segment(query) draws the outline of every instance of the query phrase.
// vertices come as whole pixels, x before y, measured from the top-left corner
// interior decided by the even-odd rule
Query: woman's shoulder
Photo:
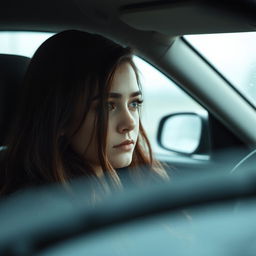
[[[24,167],[20,164],[17,168],[19,171],[16,173],[12,173],[10,169],[9,171],[7,167],[8,165],[6,148],[2,148],[4,149],[0,149],[0,197],[10,195],[18,191],[30,186],[31,182],[24,174],[25,172]]]
[[[162,184],[168,180],[165,179],[151,168],[150,166],[142,166],[144,167],[136,168],[124,168],[118,169],[118,174],[122,184],[125,187],[129,187],[140,186],[138,187],[145,186],[149,186],[158,184]]]

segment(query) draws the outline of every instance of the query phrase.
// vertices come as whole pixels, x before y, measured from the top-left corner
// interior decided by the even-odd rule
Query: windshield
[[[198,35],[193,35],[185,36],[185,38],[194,48],[226,78],[242,95],[256,107],[256,33],[254,32],[250,32],[248,33],[230,33],[220,34]]]

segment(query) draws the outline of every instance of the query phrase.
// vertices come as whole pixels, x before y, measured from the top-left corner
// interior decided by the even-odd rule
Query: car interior
[[[71,196],[63,199],[63,191],[59,188],[42,189],[38,193],[41,197],[40,205],[33,204],[38,200],[31,190],[15,198],[0,201],[0,226],[4,228],[0,232],[0,255],[86,255],[116,255],[151,255],[168,255],[172,252],[176,255],[211,255],[236,255],[228,244],[239,239],[240,243],[235,244],[233,249],[249,244],[243,252],[238,251],[238,255],[249,255],[256,247],[243,238],[253,236],[254,232],[253,212],[255,215],[255,176],[252,170],[255,166],[256,156],[256,107],[237,91],[232,83],[186,40],[185,35],[254,32],[256,27],[256,5],[254,1],[234,0],[227,1],[165,0],[111,0],[105,1],[95,0],[17,1],[6,1],[1,4],[0,31],[36,31],[56,33],[68,29],[77,29],[100,34],[121,44],[133,47],[137,56],[153,66],[199,104],[207,111],[207,115],[189,112],[175,113],[176,117],[188,115],[197,116],[201,127],[197,146],[190,153],[168,148],[165,143],[164,135],[166,122],[172,119],[174,115],[163,116],[157,125],[156,140],[164,152],[155,154],[156,158],[170,168],[166,169],[175,180],[165,186],[132,191],[115,197],[116,201],[108,200],[94,208],[81,204],[83,182],[77,185],[77,199]],[[20,93],[22,83],[30,58],[13,54],[4,54],[0,53],[0,142],[1,150],[5,150],[5,140],[9,132]],[[171,232],[162,234],[157,227],[170,220]],[[131,235],[138,239],[129,245]],[[141,230],[148,231],[148,237],[143,237]],[[198,235],[200,242],[194,242],[194,234]],[[182,210],[193,207],[188,215]],[[229,216],[239,208],[240,214]],[[237,231],[243,227],[240,238]],[[244,201],[238,206],[238,198]],[[120,249],[117,244],[126,244]],[[227,245],[222,245],[223,240]],[[102,242],[102,247],[97,245]]]

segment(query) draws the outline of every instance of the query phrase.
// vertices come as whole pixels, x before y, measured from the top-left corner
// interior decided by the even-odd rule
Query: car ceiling
[[[253,14],[255,9],[253,1],[241,0],[219,1],[204,1],[174,0],[170,1],[134,0],[109,0],[105,1],[99,0],[54,0],[34,1],[30,0],[24,1],[11,0],[1,2],[0,30],[41,30],[57,32],[64,29],[73,28],[97,31],[104,34],[108,34],[119,37],[123,34],[125,30],[134,29],[146,31],[154,31],[174,36],[176,35],[219,32],[246,31],[254,30],[255,19]],[[239,16],[237,15],[239,9]]]

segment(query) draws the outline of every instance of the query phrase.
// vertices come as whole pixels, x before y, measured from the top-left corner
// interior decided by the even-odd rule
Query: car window
[[[234,87],[256,107],[256,53],[255,48],[256,36],[255,32],[244,33],[230,33],[218,34],[196,35],[185,36],[185,39],[221,73]]]
[[[172,81],[151,65],[140,58],[136,57],[135,62],[140,72],[140,75],[144,98],[145,99],[142,111],[142,120],[152,145],[153,151],[158,154],[174,154],[170,151],[162,149],[157,142],[157,133],[159,124],[161,119],[165,116],[170,114],[187,112],[191,113],[196,113],[207,117],[207,111],[200,105],[190,96],[182,90]],[[195,128],[191,126],[187,130],[192,130]],[[174,130],[170,131],[170,135]],[[189,144],[185,146],[189,148]],[[179,127],[175,127],[176,130]]]
[[[32,56],[39,45],[52,35],[54,34],[52,33],[40,32],[11,32],[5,31],[7,32],[0,32],[0,53],[5,54],[13,54],[25,56],[29,57],[33,57]]]

